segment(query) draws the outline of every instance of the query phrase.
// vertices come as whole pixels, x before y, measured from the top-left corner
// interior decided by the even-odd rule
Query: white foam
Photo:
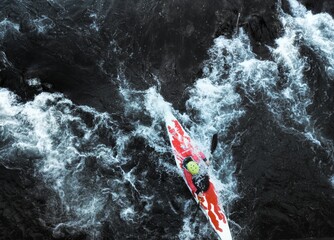
[[[7,146],[3,146],[0,155],[9,154],[8,150],[17,150],[25,153],[30,152],[30,161],[34,161],[36,177],[42,177],[43,181],[59,195],[66,219],[55,227],[54,232],[55,236],[61,236],[63,231],[76,231],[81,228],[87,230],[91,236],[98,236],[100,223],[119,207],[126,208],[131,205],[125,190],[125,185],[129,181],[135,188],[136,180],[132,172],[120,172],[124,176],[116,182],[111,182],[110,187],[106,188],[106,181],[96,173],[89,173],[90,167],[86,166],[88,160],[101,168],[119,169],[120,162],[124,160],[123,154],[124,146],[129,138],[113,125],[113,121],[108,114],[98,112],[91,108],[84,106],[77,106],[60,94],[42,93],[36,96],[34,100],[23,104],[18,103],[14,94],[7,90],[0,88],[0,128],[1,134],[11,134],[14,142]],[[98,135],[101,129],[108,129],[110,134],[117,135],[124,140],[118,140],[114,149],[97,141],[96,135]],[[106,210],[105,206],[107,198],[106,189],[108,189],[118,201],[114,207]],[[20,167],[23,160],[13,157],[1,159],[5,165]],[[93,122],[91,126],[87,125],[81,117],[80,112],[91,116]],[[47,217],[50,222],[55,215],[56,211],[50,211]],[[114,154],[115,149],[118,153]]]
[[[282,12],[280,18],[284,28],[285,34],[280,38],[276,40],[277,48],[272,51],[275,59],[278,65],[283,66],[285,81],[281,90],[269,105],[270,109],[276,116],[282,126],[304,135],[305,138],[317,145],[322,145],[327,147],[329,152],[333,145],[332,141],[323,137],[319,131],[314,128],[314,123],[306,108],[312,104],[313,96],[307,83],[306,79],[304,79],[304,71],[308,71],[311,66],[306,65],[306,58],[300,55],[300,45],[302,44],[310,48],[324,65],[329,80],[334,79],[333,71],[334,63],[334,19],[327,13],[313,14],[296,0],[289,0],[290,5],[293,16],[291,16]],[[305,127],[302,131],[294,129],[283,120],[288,116],[297,123]]]
[[[291,7],[291,11],[292,11],[294,17],[298,17],[303,16],[307,13],[307,11],[306,7],[301,4],[301,3],[296,0],[288,0],[289,3]]]
[[[333,189],[334,187],[334,177],[333,175],[330,179],[330,181],[332,185]]]
[[[96,31],[99,31],[100,28],[97,21],[98,20],[97,15],[96,13],[92,13],[89,15],[90,17],[93,21],[90,25],[90,28]]]
[[[32,22],[36,27],[38,33],[45,33],[51,29],[53,29],[55,26],[55,24],[52,19],[51,19],[47,16],[46,15],[42,15],[42,16],[32,20]]]
[[[20,25],[16,23],[11,22],[13,21],[8,20],[8,18],[4,18],[1,22],[0,20],[0,41],[3,38],[5,34],[8,29],[15,29],[18,33],[20,29]]]
[[[4,119],[12,117],[19,112],[20,109],[18,105],[17,107],[17,103],[16,96],[11,92],[6,89],[2,88],[0,88],[0,112],[1,120],[4,121]],[[4,124],[3,121],[2,124]]]
[[[38,78],[34,78],[30,79],[27,79],[26,81],[29,86],[34,86],[34,87],[42,85],[41,84],[41,80]]]
[[[286,24],[285,29],[285,34],[276,40],[277,47],[271,50],[276,63],[284,69],[284,82],[281,87],[270,94],[275,97],[273,97],[268,105],[270,109],[283,124],[285,119],[282,119],[285,112],[289,112],[289,115],[292,119],[300,124],[304,124],[310,121],[310,117],[307,112],[307,108],[312,102],[310,90],[304,78],[303,72],[306,66],[305,59],[299,54],[299,45],[295,43],[297,32],[292,28],[293,24]]]
[[[326,72],[330,78],[330,79],[334,79],[334,51],[333,53],[334,45],[334,20],[329,14],[325,13],[314,14],[313,15],[311,11],[307,11],[305,7],[296,0],[289,0],[290,7],[293,14],[293,17],[286,14],[282,14],[281,20],[287,32],[288,28],[290,32],[296,33],[296,39],[301,41],[304,44],[313,50],[315,54],[319,56],[319,58],[323,60],[323,63],[326,67]],[[285,46],[292,46],[290,44]]]
[[[121,219],[125,221],[130,222],[128,221],[134,222],[134,219],[136,215],[136,213],[134,209],[134,206],[132,206],[122,210],[120,214]]]
[[[160,95],[155,87],[150,87],[145,93],[145,108],[148,112],[152,118],[160,120],[160,121],[163,120],[164,116],[166,112],[171,112],[173,111],[170,103],[166,102],[161,95]]]
[[[122,81],[122,87],[120,87],[120,92],[125,102],[125,114],[132,114],[130,115],[138,114],[138,116],[142,116],[143,113],[151,117],[152,121],[150,125],[143,124],[138,121],[134,123],[135,129],[131,136],[143,137],[147,142],[149,146],[153,148],[156,152],[163,153],[169,151],[170,147],[164,140],[163,135],[165,133],[165,129],[160,126],[164,118],[164,113],[172,110],[170,103],[167,103],[163,98],[157,91],[156,87],[152,87],[144,91],[133,90],[133,89],[129,87],[124,77],[120,77],[120,81]]]

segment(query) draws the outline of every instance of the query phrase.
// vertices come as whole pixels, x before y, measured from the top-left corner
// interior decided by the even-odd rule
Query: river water
[[[195,213],[197,208],[175,165],[163,120],[163,110],[167,108],[173,112],[211,161],[210,175],[219,192],[219,197],[228,217],[233,239],[286,239],[316,237],[334,237],[334,174],[333,170],[334,56],[334,19],[327,13],[314,14],[295,0],[289,0],[290,12],[285,12],[277,3],[276,10],[283,30],[273,46],[267,46],[271,58],[265,59],[254,53],[247,32],[241,27],[230,37],[222,35],[215,37],[201,66],[201,73],[191,82],[178,82],[184,91],[177,95],[159,75],[158,70],[138,77],[137,82],[124,71],[125,61],[131,61],[133,55],[122,47],[111,35],[103,32],[111,8],[121,8],[115,2],[91,1],[85,9],[84,18],[80,17],[83,10],[78,2],[50,0],[46,3],[26,1],[6,1],[0,5],[18,12],[25,10],[27,14],[18,17],[2,14],[0,21],[1,71],[21,66],[29,59],[29,68],[23,70],[21,82],[25,87],[18,91],[12,83],[10,74],[0,90],[0,158],[2,190],[0,195],[1,239],[217,239],[203,213]],[[80,33],[80,41],[87,41],[87,45],[72,44],[67,31]],[[219,137],[218,148],[210,155],[211,136],[216,133]],[[30,53],[19,47],[29,43],[34,56],[26,57]],[[66,45],[69,53],[57,51],[57,45]],[[89,98],[88,88],[93,88],[98,98]],[[100,78],[108,79],[108,84],[96,87]],[[82,56],[71,55],[72,48],[82,51]],[[108,106],[100,107],[101,99],[107,99]],[[52,75],[46,82],[44,74],[33,74],[43,72]],[[71,69],[76,62],[80,62],[81,69]],[[50,56],[56,56],[60,62],[54,63]],[[56,43],[48,38],[58,35]],[[24,57],[11,60],[15,54]],[[145,58],[138,68],[147,64]],[[109,22],[115,24],[122,26],[122,22]],[[186,31],[193,31],[190,24]],[[100,35],[95,41],[94,34]],[[27,42],[33,32],[34,37]]]

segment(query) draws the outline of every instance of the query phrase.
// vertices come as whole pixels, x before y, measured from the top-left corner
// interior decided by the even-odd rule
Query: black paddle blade
[[[219,134],[215,133],[212,138],[211,145],[211,154],[214,152],[217,146],[218,140],[218,135]]]

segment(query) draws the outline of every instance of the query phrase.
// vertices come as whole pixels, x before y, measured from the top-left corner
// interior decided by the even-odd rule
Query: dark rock
[[[301,4],[303,4],[307,9],[312,10],[313,14],[314,13],[326,12],[334,16],[334,7],[331,0],[300,0]]]
[[[334,127],[333,116],[333,109],[334,95],[332,94],[334,91],[334,84],[329,84],[333,82],[326,72],[325,66],[322,62],[323,60],[318,57],[313,51],[306,46],[302,45],[300,50],[303,55],[307,56],[307,63],[309,68],[305,69],[304,74],[305,75],[312,92],[314,93],[312,106],[309,106],[308,110],[312,115],[315,122],[315,128],[321,132],[321,135],[331,140],[334,140],[334,133],[333,131]]]
[[[234,215],[231,217],[252,231],[245,230],[240,233],[239,238],[244,239],[287,239],[301,237],[310,237],[314,236],[323,237],[331,236],[334,231],[334,221],[328,219],[334,219],[334,212],[327,210],[334,207],[333,203],[330,199],[334,192],[328,180],[331,176],[332,162],[324,161],[329,155],[320,147],[316,149],[301,136],[289,134],[279,127],[269,112],[257,105],[250,108],[247,115],[241,119],[239,132],[245,131],[241,138],[241,142],[233,148],[234,160],[240,165],[236,174],[243,197],[235,205],[232,209],[238,209],[240,216]]]
[[[270,53],[268,48],[266,45],[270,46],[274,46],[274,40],[278,38],[282,32],[282,28],[277,11],[278,5],[277,1],[265,1],[265,2],[257,0],[258,1],[245,2],[242,9],[240,21],[241,25],[244,25],[245,29],[249,35],[254,53],[256,53],[260,59],[270,59]]]
[[[28,187],[22,180],[26,178],[31,180],[31,176],[28,175],[21,171],[8,169],[0,164],[0,185],[2,186],[0,191],[0,221],[0,225],[1,239],[28,239],[32,237],[31,239],[52,239],[52,232],[46,227],[41,225],[35,218],[41,214],[46,214],[46,209],[43,209],[43,204],[39,204],[35,194],[39,192],[36,189],[36,185]],[[40,190],[45,193],[50,191],[45,188]],[[28,232],[35,232],[32,235]],[[46,195],[42,198],[45,199]],[[1,211],[2,207],[3,211]]]

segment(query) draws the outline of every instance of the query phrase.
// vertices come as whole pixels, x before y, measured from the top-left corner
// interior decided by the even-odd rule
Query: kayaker
[[[197,161],[200,159],[194,159],[190,156],[184,159],[183,164],[183,168],[185,176],[193,193],[195,193],[200,197],[202,197],[204,192],[208,190],[210,184],[209,180],[209,176],[207,171],[207,167],[203,164],[205,163],[208,167],[210,163],[204,156],[204,154],[200,154],[200,157],[201,155],[203,161]]]

